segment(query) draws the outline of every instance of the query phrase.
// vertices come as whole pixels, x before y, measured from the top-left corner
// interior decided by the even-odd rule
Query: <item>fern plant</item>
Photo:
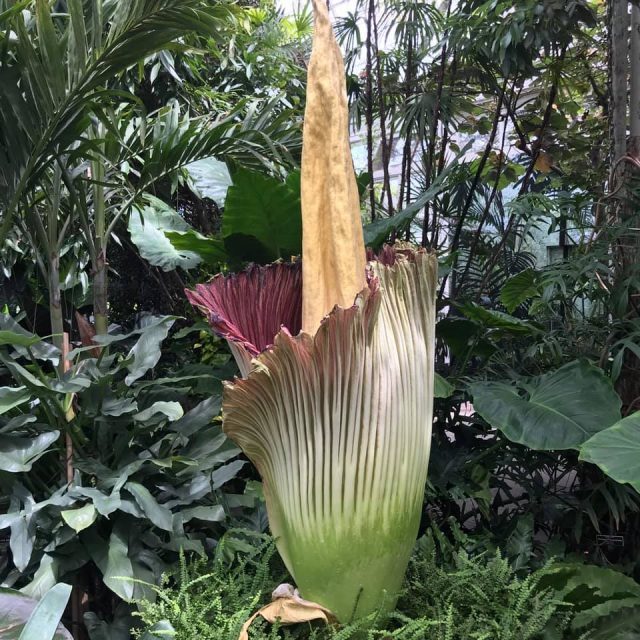
[[[551,591],[540,588],[539,581],[550,570],[547,566],[521,580],[500,553],[471,556],[464,551],[451,549],[440,534],[430,533],[419,541],[411,561],[397,610],[390,614],[380,615],[373,614],[362,620],[338,627],[327,627],[313,622],[285,628],[256,621],[250,628],[250,640],[365,640],[423,640],[537,640],[562,637],[570,618],[570,607],[556,600]],[[139,614],[143,625],[137,636],[143,640],[173,639],[178,640],[236,640],[244,621],[269,599],[273,587],[288,579],[271,539],[261,535],[254,548],[240,554],[229,564],[230,545],[224,538],[212,562],[181,560],[179,571],[158,589],[156,602],[142,602]]]
[[[269,537],[255,534],[255,546],[230,565],[227,559],[226,544],[223,539],[212,562],[201,559],[190,562],[181,553],[178,571],[172,576],[165,576],[162,586],[155,589],[157,597],[154,602],[142,601],[139,614],[146,629],[144,633],[135,630],[134,636],[149,640],[158,637],[185,640],[196,638],[203,640],[224,640],[237,637],[244,622],[254,611],[266,601],[277,582],[278,571],[274,565],[275,545]]]
[[[445,554],[439,551],[433,535],[428,535],[420,540],[407,574],[404,595],[398,606],[410,619],[439,620],[432,630],[428,640],[533,640],[544,637],[560,638],[570,619],[569,606],[555,599],[552,591],[540,588],[540,580],[550,570],[550,564],[520,580],[507,560],[498,551],[493,554],[484,553],[472,558],[463,549]]]

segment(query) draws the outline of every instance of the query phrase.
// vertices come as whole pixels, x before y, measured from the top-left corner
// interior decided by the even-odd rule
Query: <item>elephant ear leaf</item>
[[[545,374],[525,383],[509,384],[498,382],[480,382],[470,385],[474,408],[491,426],[500,429],[507,438],[536,450],[550,450],[577,449],[591,437],[620,420],[621,402],[610,381],[600,369],[584,361],[575,361],[564,366],[556,371]]]
[[[223,218],[222,233],[227,249],[236,259],[260,262],[270,262],[281,258],[286,260],[301,253],[302,233],[302,225],[300,195],[300,172],[292,172],[284,182],[272,177],[239,168],[233,175],[233,185],[228,189]]]
[[[636,412],[609,427],[597,433],[583,444],[580,450],[580,459],[595,464],[600,467],[603,472],[618,482],[631,484],[636,490],[640,492],[640,412]]]
[[[540,286],[538,280],[540,275],[534,269],[528,268],[514,275],[505,283],[500,294],[500,300],[509,313],[513,313],[519,306],[529,299],[539,294]]]
[[[148,261],[151,265],[159,267],[164,271],[171,271],[179,267],[187,270],[195,267],[201,262],[201,258],[196,252],[174,245],[165,233],[185,233],[191,230],[190,225],[171,207],[159,199],[147,194],[144,205],[134,209],[129,219],[128,230],[132,241],[140,251],[140,255]]]

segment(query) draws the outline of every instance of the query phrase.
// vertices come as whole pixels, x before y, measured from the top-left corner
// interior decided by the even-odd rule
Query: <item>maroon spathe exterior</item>
[[[272,345],[276,335],[283,327],[296,336],[301,329],[302,275],[300,262],[289,263],[275,263],[265,266],[251,266],[241,273],[224,276],[219,274],[208,283],[196,285],[195,290],[186,290],[187,299],[206,316],[216,333],[231,342],[241,344],[254,357]]]
[[[263,266],[252,265],[240,273],[228,275],[219,274],[206,284],[198,284],[194,290],[185,290],[188,300],[206,316],[216,333],[233,344],[242,346],[251,357],[255,357],[273,345],[276,335],[284,328],[290,336],[297,336],[301,329],[302,289],[302,276],[301,261],[289,263],[278,262]],[[415,259],[414,251],[400,246],[385,245],[377,254],[368,249],[367,256],[368,261],[376,260],[389,268],[395,264],[398,255],[402,254],[410,260]],[[377,290],[377,281],[367,268],[367,284],[372,291]]]

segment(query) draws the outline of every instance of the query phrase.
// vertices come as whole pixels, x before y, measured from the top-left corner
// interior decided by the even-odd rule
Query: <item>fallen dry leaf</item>
[[[272,602],[264,606],[250,617],[242,627],[238,640],[249,640],[248,630],[255,619],[259,616],[263,618],[269,623],[273,623],[277,620],[284,625],[296,624],[316,620],[323,620],[328,624],[336,623],[337,619],[330,611],[319,604],[302,599],[295,588],[291,585],[286,583],[278,586],[272,593]]]

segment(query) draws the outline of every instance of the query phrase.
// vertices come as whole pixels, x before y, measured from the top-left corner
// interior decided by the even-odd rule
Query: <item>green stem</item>
[[[52,336],[52,339],[55,346],[62,351],[63,345],[63,337],[64,329],[62,308],[61,301],[61,293],[59,273],[59,257],[57,251],[52,251],[49,257],[49,306]],[[59,366],[61,372],[63,363],[61,359]]]
[[[104,188],[105,172],[104,164],[101,160],[97,160],[92,163],[93,194],[95,229],[95,245],[97,249],[96,255],[93,265],[94,274],[93,283],[93,298],[96,335],[105,335],[108,331],[108,279],[106,253],[108,237],[106,226],[106,208]],[[99,130],[98,136],[102,135]]]
[[[48,274],[49,308],[53,343],[62,353],[64,341],[64,329],[60,280],[60,259],[59,248],[61,244],[58,229],[58,217],[61,201],[61,192],[62,172],[59,166],[54,169],[53,186],[51,200],[47,203],[46,216],[47,222],[45,247],[48,257]],[[61,357],[58,367],[59,374],[64,373],[64,362]],[[40,236],[45,236],[43,228]],[[34,216],[39,219],[38,215]]]

